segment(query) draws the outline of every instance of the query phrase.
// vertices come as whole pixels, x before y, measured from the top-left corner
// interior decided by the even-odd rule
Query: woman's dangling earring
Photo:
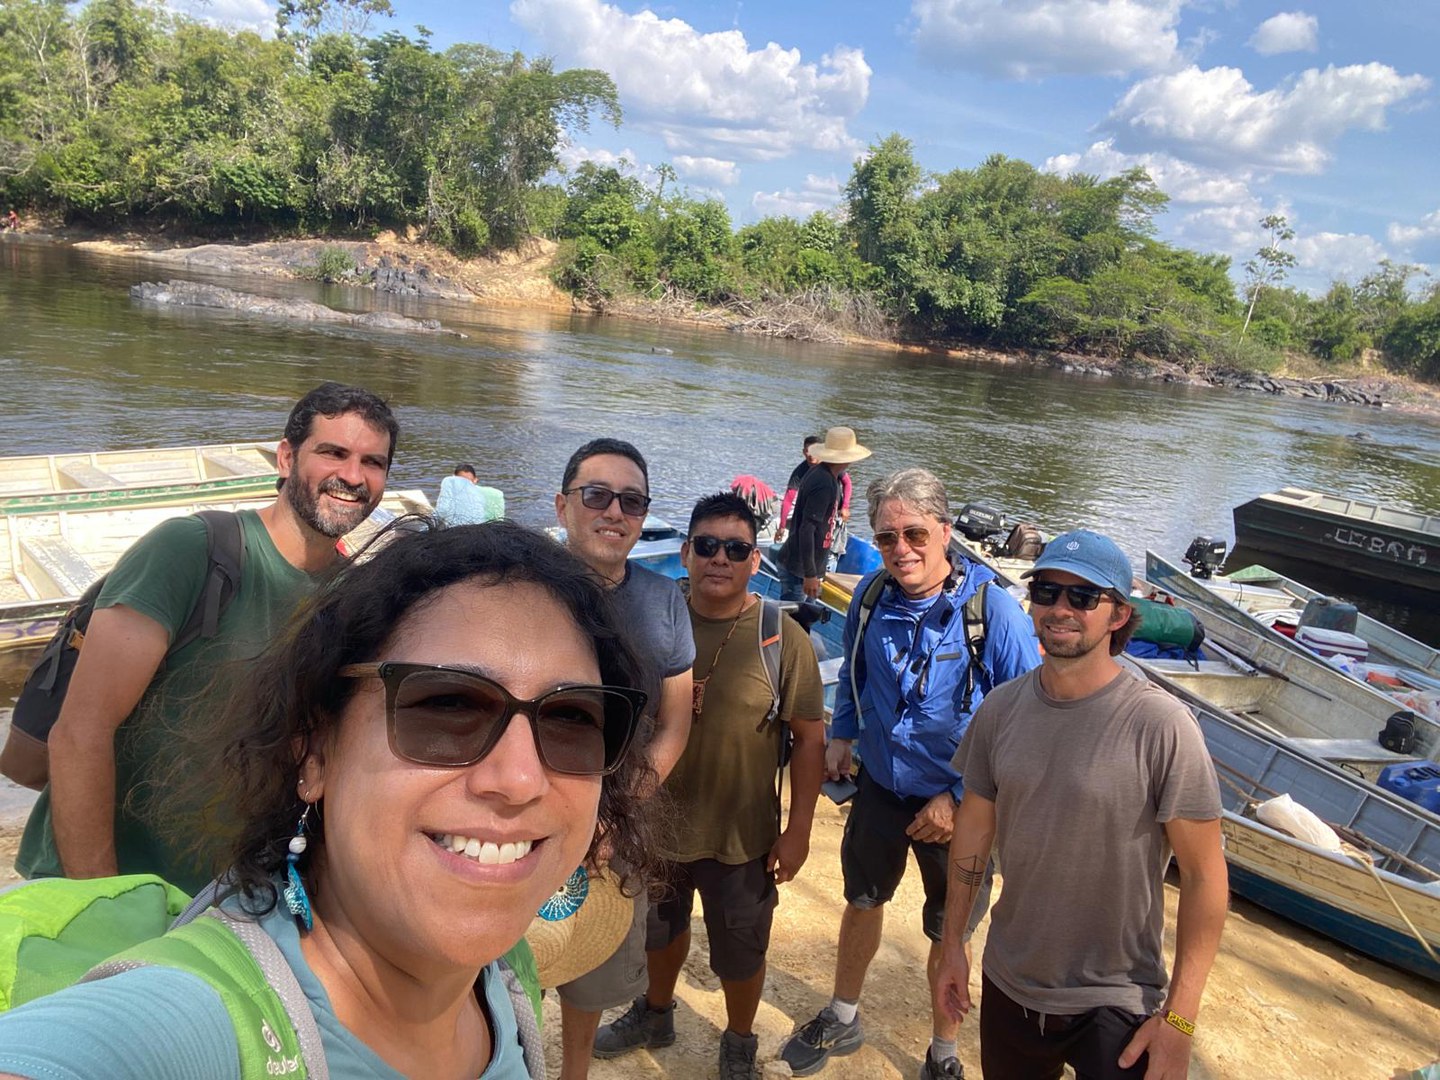
[[[287,908],[303,925],[307,932],[313,928],[313,913],[303,880],[298,872],[297,863],[308,847],[307,822],[313,805],[308,802],[297,824],[295,833],[289,841],[286,858],[288,883],[283,891],[283,897]]]
[[[582,864],[542,906],[537,913],[539,918],[548,922],[557,922],[569,917],[579,910],[588,895],[589,887],[589,874]]]

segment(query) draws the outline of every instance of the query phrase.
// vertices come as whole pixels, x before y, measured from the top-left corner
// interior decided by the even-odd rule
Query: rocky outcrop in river
[[[347,313],[304,299],[271,297],[241,292],[218,286],[179,280],[162,283],[143,282],[131,287],[130,294],[133,299],[165,305],[219,309],[293,321],[349,325],[361,328],[413,333],[450,335],[464,338],[464,334],[443,328],[438,320],[411,318],[389,312]]]

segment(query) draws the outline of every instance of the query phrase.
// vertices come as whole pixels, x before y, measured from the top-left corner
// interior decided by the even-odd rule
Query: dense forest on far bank
[[[389,0],[281,0],[277,38],[215,28],[133,0],[0,0],[0,199],[103,229],[165,224],[200,235],[364,235],[390,227],[464,255],[516,247],[535,234],[561,241],[556,282],[593,307],[685,311],[723,305],[749,330],[803,337],[840,333],[1168,360],[1184,366],[1268,371],[1301,354],[1310,374],[1347,374],[1372,355],[1397,373],[1440,382],[1440,288],[1413,268],[1385,262],[1356,282],[1338,282],[1317,298],[1286,286],[1291,234],[1282,217],[1264,221],[1270,239],[1248,264],[1237,290],[1228,257],[1189,251],[1156,239],[1154,223],[1168,199],[1140,169],[1106,180],[1082,174],[1060,177],[997,154],[972,169],[927,173],[901,135],[885,137],[855,164],[837,212],[764,219],[736,230],[723,202],[691,196],[663,164],[650,184],[628,171],[585,162],[557,183],[558,148],[593,120],[620,124],[619,98],[610,76],[465,43],[437,52],[425,32],[367,34],[370,17],[390,14]]]

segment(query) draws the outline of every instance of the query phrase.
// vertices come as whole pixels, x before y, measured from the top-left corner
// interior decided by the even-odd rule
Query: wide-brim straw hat
[[[584,901],[574,913],[562,920],[550,921],[535,917],[525,935],[536,962],[540,985],[547,989],[566,984],[597,968],[614,954],[624,940],[633,920],[636,899],[623,894],[617,877],[607,869],[590,872],[589,889]]]
[[[809,453],[816,461],[824,463],[852,463],[871,456],[872,451],[860,444],[853,429],[845,426],[836,426],[828,429],[823,443],[813,445]]]

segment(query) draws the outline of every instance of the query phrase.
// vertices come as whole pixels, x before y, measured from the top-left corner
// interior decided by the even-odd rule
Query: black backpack
[[[9,735],[0,756],[0,773],[22,786],[40,789],[49,779],[47,740],[62,706],[96,602],[108,574],[93,582],[69,612],[41,654],[23,686],[14,706]],[[206,581],[194,609],[168,649],[167,659],[197,639],[215,637],[220,619],[239,587],[245,555],[244,529],[237,513],[208,509],[194,514],[205,524],[208,567]]]

